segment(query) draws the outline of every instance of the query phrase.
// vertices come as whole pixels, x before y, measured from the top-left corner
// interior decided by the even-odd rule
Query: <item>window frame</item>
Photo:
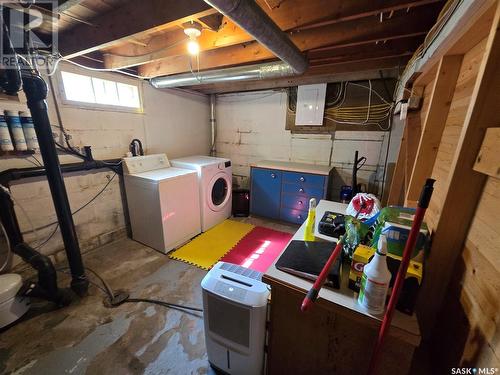
[[[63,106],[67,107],[91,110],[95,110],[113,112],[119,112],[143,114],[144,113],[143,92],[143,88],[142,81],[132,83],[125,80],[112,79],[115,77],[109,77],[98,74],[93,75],[91,73],[75,71],[72,69],[62,69],[57,72],[57,82],[59,98]],[[69,73],[90,77],[92,86],[94,91],[94,85],[92,78],[100,79],[133,86],[137,87],[139,99],[139,108],[114,105],[110,104],[92,103],[67,99],[62,74],[63,71]]]

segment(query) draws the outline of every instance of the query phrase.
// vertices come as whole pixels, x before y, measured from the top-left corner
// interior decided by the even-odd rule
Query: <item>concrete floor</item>
[[[214,373],[208,365],[205,347],[202,314],[189,314],[160,306],[143,303],[127,303],[115,308],[103,307],[103,293],[92,285],[88,297],[81,299],[64,308],[47,312],[47,303],[34,304],[25,320],[0,333],[0,373],[29,374],[198,374]],[[206,272],[193,266],[173,260],[158,252],[129,239],[124,239],[94,250],[84,255],[85,265],[101,274],[114,289],[124,289],[130,292],[131,297],[153,298],[171,302],[201,307],[202,303],[200,283]],[[297,227],[253,218],[244,218],[239,220],[293,233]],[[69,285],[69,279],[63,274],[59,285]]]

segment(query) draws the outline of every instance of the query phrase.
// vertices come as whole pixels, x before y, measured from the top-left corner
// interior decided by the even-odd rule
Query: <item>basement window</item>
[[[103,107],[132,109],[136,110],[141,108],[141,104],[138,86],[89,76],[62,71],[61,74],[65,98],[68,102],[73,102],[91,104],[95,107]]]

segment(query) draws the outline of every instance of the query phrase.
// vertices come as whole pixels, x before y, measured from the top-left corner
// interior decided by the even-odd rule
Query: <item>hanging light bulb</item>
[[[199,51],[199,44],[197,38],[201,35],[202,25],[197,22],[192,21],[184,25],[184,32],[189,38],[187,45],[187,49],[190,55],[198,55]]]
[[[190,55],[198,55],[199,51],[199,45],[196,39],[190,39],[187,44],[187,49]]]

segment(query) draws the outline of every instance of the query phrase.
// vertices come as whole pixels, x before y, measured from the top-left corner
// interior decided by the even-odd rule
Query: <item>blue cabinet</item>
[[[279,219],[280,215],[281,192],[282,176],[282,172],[277,170],[256,168],[252,168],[251,173],[251,212],[257,215],[275,219]]]
[[[306,173],[302,171],[292,171],[269,168],[251,167],[251,204],[250,209],[251,213],[256,215],[285,221],[297,224],[301,224],[307,217],[308,208],[310,199],[314,198],[318,201],[326,198],[329,179],[329,174]]]

